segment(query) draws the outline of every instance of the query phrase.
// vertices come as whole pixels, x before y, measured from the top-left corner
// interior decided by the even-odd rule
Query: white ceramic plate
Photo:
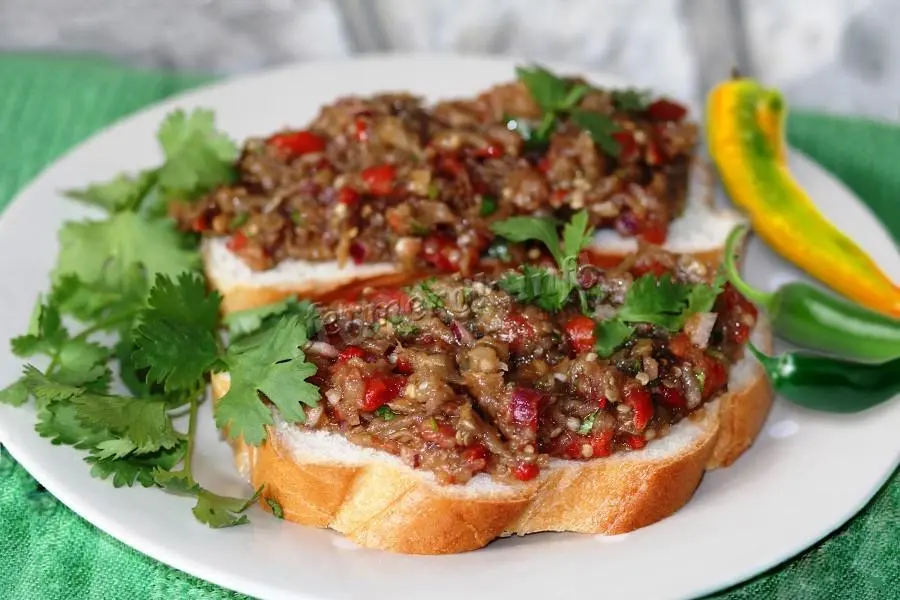
[[[681,598],[704,594],[740,582],[796,554],[840,526],[868,501],[896,466],[900,452],[900,402],[889,403],[861,415],[845,416],[816,414],[778,401],[756,445],[730,469],[714,472],[704,479],[694,499],[674,516],[637,532],[615,537],[563,534],[541,534],[498,542],[479,552],[443,557],[399,556],[356,548],[337,535],[276,520],[253,508],[252,525],[217,532],[195,523],[188,500],[145,489],[119,489],[91,478],[79,452],[51,445],[33,433],[33,411],[0,406],[0,437],[16,459],[59,499],[102,530],[162,562],[229,588],[263,598],[312,598],[477,599],[501,595],[527,600],[600,593],[605,598]],[[63,157],[20,194],[0,220],[0,309],[0,341],[22,333],[37,294],[44,289],[57,252],[56,231],[63,221],[85,215],[83,208],[60,197],[59,190],[109,178],[118,171],[154,165],[158,158],[153,134],[165,114],[176,107],[206,106],[215,109],[221,126],[237,139],[309,120],[320,105],[341,94],[405,88],[434,98],[468,94],[512,76],[513,61],[446,57],[376,57],[357,61],[299,65],[202,89],[150,108],[107,129]],[[856,198],[812,163],[795,154],[791,157],[798,177],[824,209],[898,278],[900,261],[888,236]],[[207,405],[202,415],[196,463],[201,481],[221,492],[247,493],[232,468],[229,451],[216,435]],[[748,257],[749,279],[770,288],[798,274],[754,241]],[[0,350],[0,384],[18,376],[20,364],[2,343]],[[597,83],[614,83],[609,77],[594,76]]]

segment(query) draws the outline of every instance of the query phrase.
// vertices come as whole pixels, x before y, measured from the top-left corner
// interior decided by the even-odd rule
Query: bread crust
[[[731,391],[691,416],[689,426],[698,430],[683,448],[665,455],[652,455],[653,441],[641,452],[625,453],[590,461],[554,461],[538,480],[478,493],[461,493],[452,486],[439,486],[425,474],[394,461],[374,460],[348,465],[311,456],[298,457],[271,427],[266,443],[252,448],[239,440],[233,444],[236,466],[254,487],[265,486],[259,503],[270,512],[269,499],[281,506],[284,518],[293,522],[338,531],[360,546],[407,554],[445,554],[479,549],[498,537],[546,531],[619,534],[647,526],[676,512],[690,499],[706,470],[730,465],[753,443],[772,404],[772,391],[759,364],[753,362],[753,377],[740,389]],[[216,400],[226,393],[230,382],[224,373],[213,376],[213,395]],[[764,349],[771,345],[767,330],[756,341]]]

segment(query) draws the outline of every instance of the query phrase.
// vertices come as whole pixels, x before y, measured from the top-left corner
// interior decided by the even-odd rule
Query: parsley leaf
[[[135,176],[120,174],[107,182],[89,185],[87,188],[79,190],[68,190],[63,193],[68,197],[103,209],[110,213],[114,213],[126,210],[133,210],[138,207],[157,180],[157,170],[145,170],[140,172]]]
[[[618,156],[620,149],[620,145],[612,135],[620,129],[610,118],[602,114],[595,112],[577,110],[572,112],[570,117],[571,121],[589,133],[596,144],[607,154],[611,156]]]
[[[311,337],[321,329],[321,320],[315,305],[307,300],[298,301],[295,297],[289,297],[283,300],[255,308],[232,312],[225,316],[223,320],[233,341],[238,338],[255,332],[276,322],[281,315],[293,315],[300,318],[307,331],[307,335]]]
[[[215,120],[212,111],[197,109],[188,114],[180,110],[169,115],[161,125],[157,138],[165,154],[166,161],[159,170],[159,184],[168,194],[189,197],[232,179],[233,173],[232,163],[237,157],[238,149],[232,140],[215,128]]]
[[[299,315],[281,316],[276,325],[246,337],[232,344],[223,360],[228,369],[231,380],[229,391],[220,399],[214,410],[218,428],[226,428],[231,439],[243,438],[247,444],[258,445],[266,438],[265,426],[273,424],[271,412],[259,395],[264,394],[279,410],[282,417],[290,423],[304,422],[306,417],[302,405],[317,407],[320,391],[312,384],[304,380],[316,373],[316,367],[306,361],[300,348],[308,339],[307,328]]]
[[[595,329],[595,352],[602,357],[607,357],[611,355],[631,337],[634,331],[632,327],[615,318],[599,323]]]
[[[190,273],[184,273],[175,281],[159,274],[149,296],[147,309],[140,313],[133,337],[136,348],[133,361],[136,368],[148,368],[147,376],[148,381],[163,383],[166,392],[192,388],[218,360],[218,346],[214,333],[218,320],[221,298],[217,292],[207,293],[206,284],[200,277]]]
[[[144,266],[150,278],[158,273],[175,276],[182,272],[194,269],[198,263],[199,257],[197,252],[182,249],[182,237],[170,222],[163,220],[145,220],[134,213],[127,212],[118,214],[105,221],[70,222],[64,225],[59,234],[61,249],[58,264],[53,276],[56,282],[67,275],[74,276],[85,282],[104,281],[117,287],[126,284],[134,266]]]

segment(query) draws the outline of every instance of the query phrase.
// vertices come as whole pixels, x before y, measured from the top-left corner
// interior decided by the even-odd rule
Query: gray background
[[[896,119],[900,116],[900,40],[895,32],[900,19],[900,0],[0,0],[0,50],[29,50],[101,53],[134,65],[230,73],[247,71],[286,62],[377,51],[455,51],[510,54],[537,61],[557,60],[623,75],[636,84],[649,86],[697,103],[711,83],[727,75],[733,65],[783,89],[794,104]]]

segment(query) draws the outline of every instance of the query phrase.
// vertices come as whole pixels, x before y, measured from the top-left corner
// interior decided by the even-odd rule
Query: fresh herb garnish
[[[249,213],[243,212],[235,215],[231,220],[229,225],[231,229],[237,229],[243,226],[249,219]]]
[[[299,210],[292,210],[290,214],[291,221],[296,225],[300,226],[303,225],[304,221],[303,215],[301,214]]]
[[[409,337],[417,334],[420,330],[420,328],[414,325],[405,317],[398,315],[391,315],[387,317],[388,322],[393,326],[394,333],[399,337]]]
[[[284,517],[284,512],[282,507],[278,501],[270,497],[265,498],[266,503],[269,507],[276,518],[283,519]]]
[[[322,327],[321,321],[315,306],[308,300],[299,301],[293,296],[280,301],[254,308],[231,312],[223,318],[223,324],[227,327],[231,342],[271,325],[283,315],[291,315],[299,317],[310,337],[316,334]]]
[[[610,119],[606,116],[596,112],[580,111],[574,111],[571,115],[571,121],[590,134],[595,143],[607,154],[611,156],[618,156],[620,149],[619,143],[613,136],[620,128]]]
[[[375,410],[375,414],[383,419],[383,420],[388,421],[393,420],[397,416],[389,406],[384,405]]]
[[[430,232],[429,228],[417,222],[413,221],[410,225],[410,233],[415,236],[422,237],[427,236]]]
[[[579,109],[578,104],[591,88],[583,84],[575,84],[565,80],[538,65],[530,68],[520,67],[516,68],[516,75],[528,90],[532,97],[543,112],[543,116],[539,125],[534,132],[528,131],[527,141],[538,141],[546,143],[556,123],[566,118],[589,133],[596,144],[605,152],[613,156],[618,156],[619,146],[612,134],[618,130],[617,126],[608,116],[595,112]],[[513,129],[519,130],[518,121]],[[510,120],[506,126],[511,129]]]
[[[564,227],[561,241],[557,233],[557,223],[554,219],[539,217],[515,217],[491,224],[492,231],[510,241],[519,242],[534,240],[542,242],[557,263],[558,273],[542,267],[524,266],[521,273],[509,273],[501,279],[500,286],[521,302],[533,303],[547,311],[558,311],[564,306],[571,293],[577,286],[577,262],[580,251],[589,245],[592,238],[592,230],[588,225],[587,211],[579,211]],[[586,310],[586,295],[579,289],[582,308]]]
[[[628,290],[622,305],[612,319],[602,322],[597,326],[595,351],[601,356],[608,356],[629,339],[634,330],[632,323],[647,323],[661,327],[671,331],[677,331],[681,329],[690,315],[700,312],[709,312],[724,286],[724,278],[719,274],[711,284],[699,283],[695,284],[675,282],[669,273],[658,277],[648,274],[637,279]]]
[[[590,434],[593,428],[597,414],[598,414],[598,410],[595,410],[586,417],[582,422],[577,432],[581,435],[586,435]]]
[[[651,100],[649,91],[630,88],[627,89],[613,90],[610,93],[613,104],[618,110],[626,112],[640,112],[646,110]]]
[[[179,233],[165,214],[169,201],[190,199],[232,179],[237,147],[214,127],[212,112],[197,110],[190,113],[174,112],[164,120],[157,135],[165,159],[160,166],[132,175],[119,175],[109,181],[66,194],[107,212],[107,218],[65,223],[59,235],[61,248],[50,293],[40,298],[25,334],[12,340],[13,352],[24,358],[46,357],[45,369],[26,364],[22,377],[0,392],[0,402],[19,406],[33,398],[37,416],[36,431],[56,444],[70,445],[85,452],[93,477],[110,480],[114,486],[161,486],[170,492],[195,498],[194,516],[213,528],[246,523],[245,509],[258,497],[229,498],[204,489],[194,478],[192,462],[199,403],[203,401],[210,372],[225,368],[232,370],[232,387],[223,413],[216,407],[217,421],[227,423],[233,436],[244,433],[248,441],[265,437],[265,429],[258,425],[260,409],[268,411],[259,396],[259,389],[292,421],[303,417],[299,403],[317,403],[318,391],[304,380],[315,370],[297,349],[317,322],[310,307],[294,302],[234,315],[229,322],[236,342],[226,353],[219,343],[220,296],[208,292],[198,270],[200,259],[192,237]],[[133,396],[110,393],[111,366],[117,366],[119,377]],[[97,342],[97,333],[116,333],[120,340],[110,347]],[[176,428],[174,418],[187,413],[187,431]]]
[[[412,288],[411,292],[417,296],[422,300],[424,307],[430,310],[435,310],[444,308],[445,304],[441,296],[435,292],[431,286],[435,281],[433,277],[432,279],[421,282]]]
[[[164,162],[156,168],[144,170],[133,176],[120,174],[108,182],[92,185],[82,190],[69,190],[65,192],[69,197],[97,206],[111,213],[124,212],[138,212],[160,217],[165,213],[166,205],[171,199],[192,199],[217,185],[231,181],[234,176],[233,163],[238,153],[237,145],[224,134],[216,130],[213,111],[198,109],[189,113],[179,110],[168,115],[161,125],[156,137],[164,153]]]
[[[485,217],[493,214],[497,211],[498,207],[498,201],[496,197],[487,195],[483,195],[481,199],[480,215]]]
[[[271,326],[239,339],[230,345],[222,360],[230,375],[229,391],[217,402],[215,414],[217,427],[227,429],[230,439],[242,438],[247,444],[258,445],[266,439],[266,426],[273,424],[272,410],[261,399],[262,394],[277,407],[282,418],[289,423],[303,423],[306,419],[303,405],[314,407],[318,405],[319,391],[315,386],[305,380],[316,373],[316,367],[307,361],[300,347],[308,341],[308,329],[302,318],[296,315],[283,315]]]

